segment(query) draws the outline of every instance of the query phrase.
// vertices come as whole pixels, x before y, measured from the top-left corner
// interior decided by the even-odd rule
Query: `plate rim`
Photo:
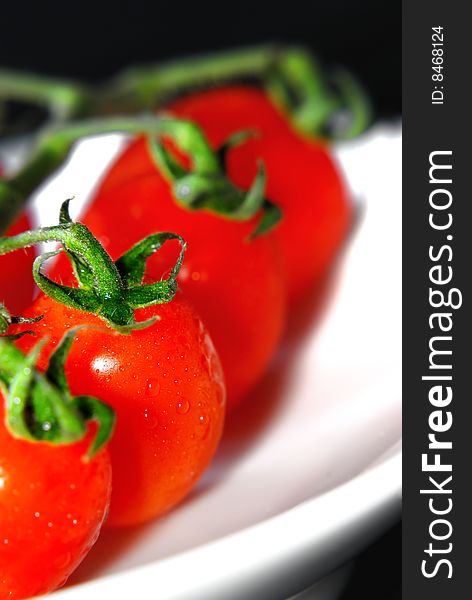
[[[287,510],[238,531],[168,557],[64,588],[53,593],[57,599],[71,599],[85,593],[90,598],[100,598],[105,591],[124,598],[139,590],[140,598],[155,598],[157,582],[160,600],[233,599],[243,599],[250,597],[265,598],[268,590],[283,591],[286,597],[298,592],[344,563],[365,547],[399,517],[401,504],[401,468],[402,462],[401,439],[386,452],[383,461],[376,460],[352,478],[314,498],[302,502]],[[321,522],[328,506],[331,511],[362,497],[368,499],[343,515],[336,523]],[[176,590],[172,580],[180,572],[187,572],[187,580],[192,580],[191,588],[185,585]],[[317,525],[321,526],[322,534],[317,529],[304,526],[304,521],[314,513],[319,513]],[[267,551],[257,564],[249,560],[249,556],[264,546]],[[267,539],[283,539],[283,546],[267,548]],[[208,574],[215,562],[219,565],[218,573]],[[225,565],[222,556],[230,556],[232,565]]]

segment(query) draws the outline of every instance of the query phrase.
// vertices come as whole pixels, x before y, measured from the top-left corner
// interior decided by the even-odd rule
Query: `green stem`
[[[31,193],[62,165],[76,142],[84,137],[117,132],[134,134],[145,133],[149,135],[155,135],[176,130],[180,138],[187,146],[192,143],[196,144],[195,153],[200,161],[211,166],[213,161],[212,152],[196,125],[169,118],[146,115],[141,116],[92,119],[69,123],[46,129],[40,136],[29,159],[17,174],[7,179],[0,180],[0,233],[5,232],[18,216]]]
[[[0,98],[15,98],[46,105],[57,120],[64,120],[77,117],[98,116],[154,110],[181,93],[230,82],[251,80],[266,88],[291,115],[296,126],[308,133],[324,135],[326,122],[330,115],[341,107],[345,100],[330,89],[329,80],[311,54],[301,47],[294,46],[265,45],[249,48],[179,59],[166,63],[126,69],[116,77],[101,86],[87,88],[75,83],[6,71],[0,71]]]
[[[54,120],[66,120],[77,116],[86,110],[90,94],[85,87],[77,83],[58,79],[44,77],[31,74],[0,69],[0,100],[18,100],[44,106],[48,108]]]
[[[370,121],[370,105],[359,84],[351,76],[349,84],[338,90],[330,85],[338,83],[338,74],[325,73],[313,55],[302,47],[296,46],[266,45],[176,60],[168,63],[131,68],[124,71],[95,94],[96,108],[97,113],[115,111],[134,111],[145,108],[152,111],[182,93],[231,82],[252,81],[264,87],[290,116],[295,126],[306,133],[325,137],[327,133],[326,125],[332,115],[344,107],[353,113],[354,123],[346,133],[346,138],[366,128]]]
[[[106,291],[107,295],[113,299],[121,296],[123,290],[119,279],[118,272],[111,258],[87,227],[80,223],[70,223],[62,225],[52,226],[24,232],[12,237],[0,238],[1,244],[0,255],[31,246],[41,242],[59,242],[63,244],[67,251],[79,257],[91,266],[96,287]]]
[[[196,87],[200,88],[209,85],[244,78],[260,78],[273,64],[281,50],[276,47],[270,45],[175,60],[167,63],[126,69],[108,84],[104,94],[113,102],[131,106],[138,105],[152,109],[179,93]]]
[[[291,116],[295,126],[308,133],[326,136],[326,125],[338,110],[347,109],[352,117],[346,130],[336,132],[338,137],[351,137],[361,132],[367,125],[370,119],[369,105],[360,87],[351,77],[335,75],[332,83],[338,84],[338,93],[333,92],[315,59],[302,48],[267,45],[259,47],[180,60],[162,65],[129,69],[101,88],[87,88],[70,82],[0,71],[0,99],[14,97],[46,104],[50,108],[54,118],[60,123],[78,115],[107,115],[119,112],[154,110],[171,97],[184,91],[232,81],[254,79],[268,90],[274,98]],[[159,134],[172,127],[170,120],[163,121],[151,116],[129,118],[93,119],[80,122],[63,123],[61,127],[49,128],[39,137],[29,161],[17,175],[7,181],[0,181],[0,232],[5,231],[18,215],[30,194],[61,165],[78,139],[91,135],[113,132]],[[206,141],[195,147],[195,126],[188,124],[178,130],[179,142],[184,149],[189,139],[193,145],[192,153],[195,160],[205,162],[204,168],[199,167],[199,171],[216,172],[215,163]]]

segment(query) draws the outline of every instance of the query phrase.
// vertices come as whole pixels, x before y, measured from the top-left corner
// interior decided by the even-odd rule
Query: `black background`
[[[90,2],[22,2],[2,1],[0,8],[0,65],[12,67],[38,70],[46,73],[95,80],[110,74],[129,64],[154,61],[170,57],[271,41],[302,43],[312,48],[327,65],[342,64],[355,72],[371,94],[378,115],[399,114],[401,109],[401,5],[399,1],[347,0],[271,3],[242,0],[214,3],[206,2],[184,3],[178,0],[163,2]]]
[[[347,0],[278,3],[237,1],[184,3],[178,1],[149,3],[133,1],[110,3],[97,0],[93,2],[3,2],[0,8],[0,66],[30,70],[93,81],[108,76],[130,64],[150,62],[196,53],[266,42],[295,42],[309,46],[327,66],[342,64],[354,72],[367,89],[372,99],[376,118],[386,118],[400,115],[401,109],[401,5],[399,1]],[[397,526],[362,556],[342,600],[380,598],[393,600],[400,597],[400,530]]]

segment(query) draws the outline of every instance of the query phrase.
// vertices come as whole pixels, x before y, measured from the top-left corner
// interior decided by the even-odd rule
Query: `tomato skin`
[[[82,560],[95,542],[108,509],[111,490],[111,465],[108,451],[103,449],[87,462],[84,458],[91,442],[92,427],[86,439],[71,445],[54,446],[44,443],[37,444],[15,439],[8,433],[4,424],[3,398],[0,401],[0,599],[20,599],[47,593],[61,586]]]
[[[0,257],[0,303],[3,303],[13,315],[21,315],[23,311],[31,302],[33,297],[34,285],[32,274],[32,266],[35,256],[34,248],[28,248],[23,250],[6,255]],[[9,228],[5,234],[9,236],[31,229],[31,222],[26,212],[23,212],[13,225]],[[2,169],[0,164],[0,178],[2,174]]]
[[[109,445],[113,469],[113,488],[108,525],[117,526],[137,524],[158,516],[172,507],[186,495],[210,461],[221,437],[225,408],[225,392],[221,366],[211,341],[194,309],[179,294],[170,303],[136,311],[136,320],[144,320],[156,315],[160,320],[148,328],[124,336],[107,328],[97,316],[67,308],[43,296],[39,297],[27,314],[44,314],[44,320],[32,326],[51,340],[41,356],[39,366],[43,366],[53,347],[69,327],[84,323],[95,326],[78,332],[66,363],[66,373],[73,395],[86,394],[96,396],[114,408],[117,416],[115,431]],[[24,349],[35,343],[29,335],[16,342]]]

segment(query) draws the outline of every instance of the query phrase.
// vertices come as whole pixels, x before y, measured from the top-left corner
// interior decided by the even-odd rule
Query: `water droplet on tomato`
[[[145,395],[150,397],[154,397],[158,395],[160,390],[160,385],[157,379],[148,379],[146,383],[145,394]]]
[[[51,430],[52,425],[51,424],[50,422],[46,421],[41,424],[41,426],[42,430],[46,432]]]
[[[190,408],[190,404],[187,400],[183,399],[183,400],[178,402],[176,406],[176,412],[179,414],[186,414],[188,413]]]
[[[158,422],[157,416],[155,415],[153,411],[149,409],[145,409],[144,412],[145,421],[147,428],[152,429],[153,429],[157,426]]]
[[[199,422],[197,428],[197,433],[200,438],[204,440],[208,437],[210,430],[210,419],[204,416],[205,415],[200,415],[199,420]]]

